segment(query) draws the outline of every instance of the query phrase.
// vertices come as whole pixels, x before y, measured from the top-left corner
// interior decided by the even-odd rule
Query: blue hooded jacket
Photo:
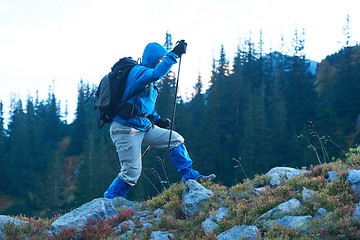
[[[135,101],[135,106],[140,113],[153,115],[155,121],[161,117],[155,112],[155,104],[157,96],[157,91],[154,86],[156,82],[169,72],[171,68],[177,61],[178,56],[172,52],[168,52],[163,46],[157,43],[149,43],[144,50],[141,64],[133,67],[129,74],[124,92],[123,100],[125,100],[135,92],[141,91],[136,95],[127,101],[133,104]],[[113,120],[140,130],[145,131],[151,127],[151,122],[148,118],[136,116],[130,119],[125,120],[118,116],[115,116]],[[165,55],[163,60],[156,66],[155,65],[158,60]]]

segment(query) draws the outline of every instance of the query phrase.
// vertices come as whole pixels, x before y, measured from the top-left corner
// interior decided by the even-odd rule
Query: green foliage
[[[346,163],[351,165],[354,166],[360,165],[360,147],[356,147],[358,148],[350,148],[348,153],[346,155]]]
[[[150,207],[151,210],[154,210],[163,206],[171,201],[171,199],[178,199],[181,197],[185,187],[183,183],[176,183],[172,185],[171,186],[171,187],[165,190],[160,194],[158,196],[154,197],[151,199],[146,201],[146,206]]]

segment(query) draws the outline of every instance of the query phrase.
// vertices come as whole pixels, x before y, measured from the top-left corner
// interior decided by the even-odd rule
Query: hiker
[[[157,148],[168,148],[170,141],[170,148],[169,155],[172,162],[178,171],[182,176],[182,180],[185,181],[192,179],[199,181],[215,180],[215,175],[204,176],[199,174],[199,172],[192,169],[192,162],[184,144],[184,138],[173,130],[171,134],[171,139],[169,142],[171,121],[160,117],[155,111],[155,104],[157,96],[157,90],[155,83],[170,71],[171,67],[176,63],[178,58],[186,52],[187,43],[183,40],[177,42],[173,50],[169,52],[161,45],[157,43],[149,43],[144,50],[141,63],[133,67],[128,76],[126,86],[124,92],[123,100],[128,98],[132,93],[141,91],[128,101],[134,105],[141,116],[138,115],[129,119],[124,119],[117,115],[113,119],[110,129],[110,135],[117,151],[121,167],[120,172],[104,194],[104,198],[124,197],[131,187],[136,184],[140,176],[142,170],[141,147],[142,144]]]

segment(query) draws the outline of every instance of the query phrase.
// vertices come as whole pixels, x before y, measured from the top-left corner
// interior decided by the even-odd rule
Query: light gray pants
[[[143,145],[148,145],[157,148],[168,148],[170,130],[165,129],[155,126],[144,132],[134,128],[127,126],[115,121],[113,121],[110,128],[110,135],[112,140],[115,145],[118,154],[121,167],[119,177],[125,182],[132,186],[134,186],[139,178],[142,170],[141,147]],[[171,136],[170,149],[184,143],[184,139],[181,135],[174,131],[173,131]]]

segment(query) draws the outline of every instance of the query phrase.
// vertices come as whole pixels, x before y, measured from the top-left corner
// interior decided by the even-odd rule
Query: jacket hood
[[[168,54],[168,51],[161,45],[157,43],[153,42],[154,43],[150,43],[145,47],[142,58],[142,64],[150,68],[154,68],[156,63],[158,59]]]

